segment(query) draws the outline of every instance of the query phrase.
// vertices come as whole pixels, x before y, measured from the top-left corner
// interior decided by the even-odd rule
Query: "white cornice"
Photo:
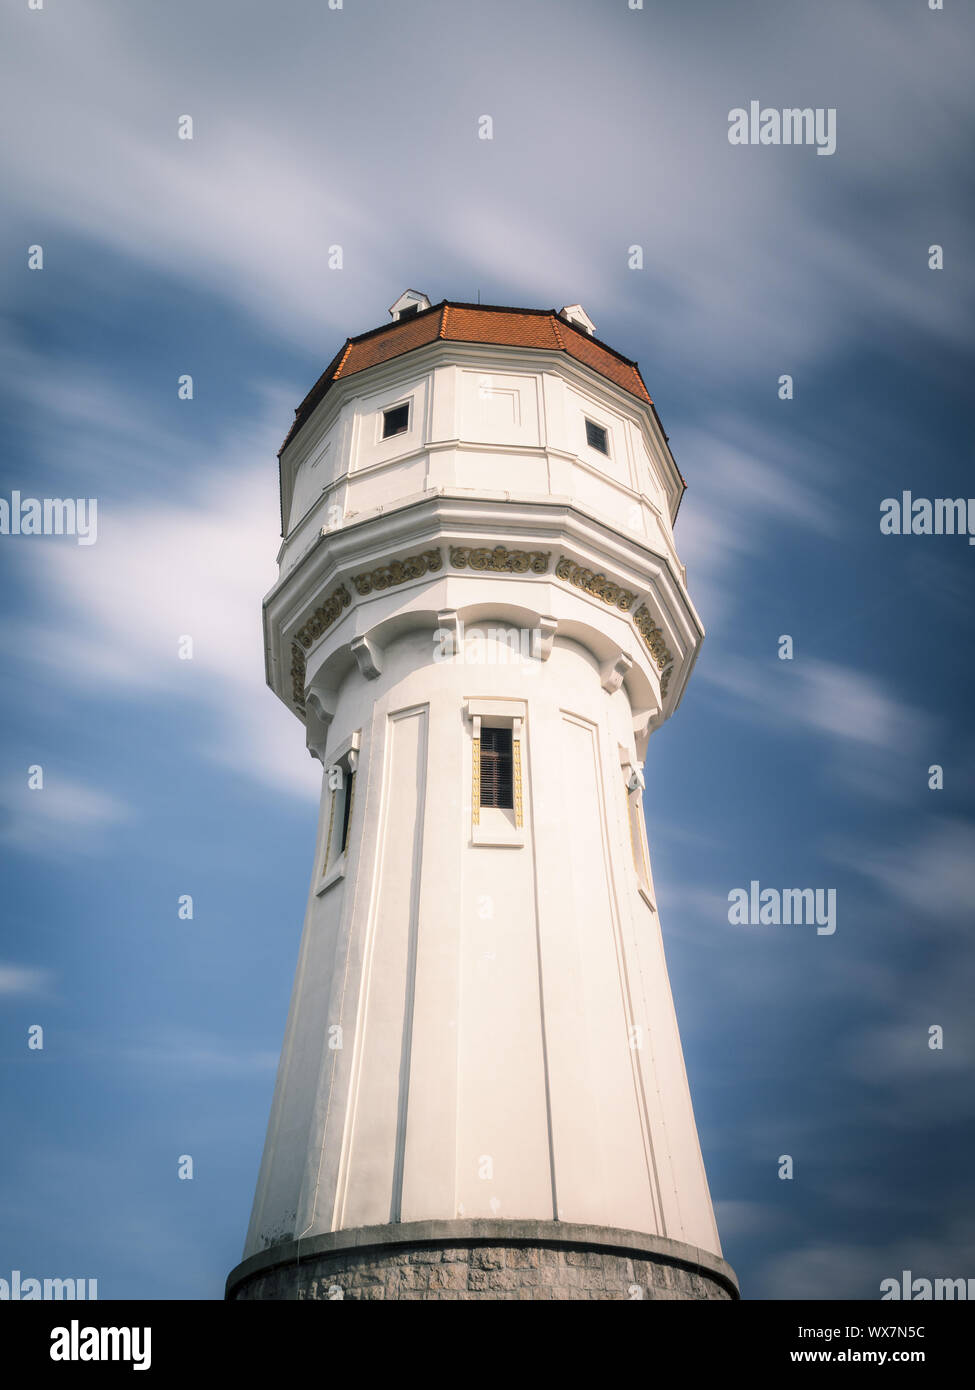
[[[580,511],[571,498],[517,499],[509,495],[468,497],[439,492],[426,494],[322,536],[268,594],[264,602],[267,683],[288,703],[289,636],[352,570],[365,570],[425,548],[482,540],[485,545],[501,543],[512,547],[561,549],[578,563],[596,568],[639,595],[652,595],[651,606],[669,641],[678,647],[664,711],[667,715],[678,705],[703,637],[703,627],[670,556],[658,553],[638,539]],[[552,553],[551,571],[538,582],[562,584],[553,574],[559,555]],[[600,601],[583,594],[600,614]]]

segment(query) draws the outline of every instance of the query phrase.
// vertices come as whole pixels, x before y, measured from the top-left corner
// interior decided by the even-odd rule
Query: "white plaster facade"
[[[672,522],[683,485],[652,408],[573,359],[535,349],[436,342],[335,383],[282,455],[282,576],[265,603],[268,682],[306,723],[308,748],[323,761],[323,796],[304,934],[245,1256],[284,1240],[382,1223],[477,1217],[559,1220],[658,1234],[720,1254],[673,1009],[646,846],[641,801],[647,736],[678,704],[703,635],[673,543]],[[478,810],[475,744],[482,724],[511,728],[518,752],[515,808]],[[407,430],[383,440],[383,410],[409,404]],[[586,418],[607,429],[608,455],[586,445]],[[351,784],[346,848],[339,844]]]

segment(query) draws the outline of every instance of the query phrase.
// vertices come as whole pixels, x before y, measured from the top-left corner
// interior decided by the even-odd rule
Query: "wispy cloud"
[[[29,789],[26,765],[23,779],[10,778],[0,786],[0,841],[11,848],[48,855],[55,850],[66,855],[101,852],[107,847],[103,831],[131,819],[133,809],[117,798],[80,782],[65,779],[48,767],[42,788]]]
[[[969,821],[938,816],[903,845],[878,847],[870,844],[838,845],[833,848],[833,858],[870,879],[890,899],[922,919],[936,918],[967,938],[971,930],[973,906],[975,902],[975,826]]]
[[[721,619],[726,623],[742,589],[741,575],[749,559],[767,553],[778,536],[806,531],[821,537],[838,535],[843,521],[827,491],[828,473],[820,461],[813,480],[812,458],[784,433],[782,437],[755,428],[736,415],[723,413],[712,420],[708,427],[682,431],[679,452],[687,467],[693,466],[693,483],[682,505],[678,525],[680,552],[696,602],[707,626]]]
[[[212,716],[213,737],[201,752],[276,789],[312,799],[321,784],[306,752],[300,725],[265,686],[261,601],[278,576],[274,560],[278,499],[272,445],[281,430],[280,392],[270,392],[263,422],[241,435],[230,432],[201,478],[188,481],[177,497],[101,505],[98,544],[89,547],[21,546],[13,561],[34,602],[34,617],[8,620],[0,630],[0,645],[22,654],[43,672],[46,683],[68,701],[77,693],[93,698],[105,689],[200,703]],[[88,800],[90,816],[105,818],[109,803]],[[192,638],[192,659],[180,659],[180,639]],[[48,818],[71,810],[63,798],[49,807]]]
[[[727,653],[719,661],[703,665],[699,677],[730,697],[730,708],[744,717],[781,728],[797,727],[835,739],[883,750],[900,750],[916,745],[930,725],[930,715],[888,694],[878,680],[860,671],[808,656],[791,661],[780,661],[775,657],[761,663]]]
[[[783,1228],[795,1224],[795,1220],[778,1204],[748,1200],[728,1199],[714,1202],[715,1215],[723,1242],[733,1242],[745,1237],[760,1235],[768,1237],[782,1232]]]
[[[946,161],[963,158],[967,123],[935,120],[922,94],[926,64],[937,67],[942,98],[961,113],[970,75],[944,30],[899,24],[876,5],[825,3],[800,30],[763,25],[764,61],[776,75],[793,63],[796,43],[842,113],[839,154],[832,160],[800,161],[727,145],[727,111],[750,98],[740,79],[755,66],[752,27],[745,20],[687,63],[685,31],[677,16],[625,13],[609,18],[599,7],[573,6],[571,24],[554,8],[496,0],[490,25],[473,43],[466,9],[414,5],[409,30],[392,8],[368,37],[372,71],[393,72],[425,24],[435,24],[438,42],[464,54],[463,64],[440,64],[435,121],[422,84],[374,83],[363,109],[357,65],[346,58],[365,37],[350,6],[341,15],[309,0],[294,3],[290,23],[306,40],[281,52],[281,27],[273,9],[248,13],[249,44],[234,44],[232,62],[209,68],[199,55],[227,48],[225,10],[175,2],[161,18],[118,5],[76,5],[39,24],[27,13],[0,71],[11,102],[3,181],[16,211],[40,226],[67,227],[139,261],[219,292],[292,340],[319,347],[325,317],[344,321],[355,302],[379,304],[418,261],[483,275],[516,291],[591,298],[620,311],[649,304],[670,351],[726,376],[748,361],[782,360],[782,371],[827,356],[847,333],[850,294],[868,298],[874,312],[956,339],[967,330],[964,293],[936,299],[904,271],[904,244],[928,245],[924,198],[887,200],[884,162],[914,149],[921,178],[932,145]],[[613,101],[551,102],[511,64],[504,34],[516,24],[521,63],[570,72],[584,50],[594,71],[613,71]],[[578,149],[598,148],[601,181],[619,190],[610,240],[601,200],[572,198],[573,237],[566,236],[565,206],[579,182]],[[643,181],[659,193],[648,225],[642,190],[632,191],[632,131],[618,119],[620,110],[641,111],[648,122],[639,135]],[[385,219],[372,216],[375,167],[382,164],[384,193],[397,207],[397,246],[391,247]],[[887,90],[863,86],[864,51],[899,75]],[[288,81],[272,103],[254,101],[273,62],[286,62]],[[962,245],[963,227],[941,206],[938,220],[942,241]],[[645,245],[647,270],[627,276],[624,257],[631,241]],[[32,73],[58,71],[42,109],[33,100]],[[854,185],[862,221],[831,215]],[[481,111],[494,113],[495,141],[478,142],[475,123]],[[176,139],[177,117],[186,111],[196,119],[193,141]],[[327,268],[332,243],[347,247],[346,273]],[[186,25],[197,37],[196,55],[185,54]],[[356,139],[337,138],[353,120]],[[881,219],[863,190],[884,204]],[[972,275],[959,261],[954,276]]]
[[[842,1242],[810,1244],[774,1257],[761,1268],[750,1292],[753,1297],[783,1299],[872,1300],[881,1298],[881,1282],[888,1278],[901,1279],[902,1271],[909,1270],[913,1276],[933,1280],[937,1278],[969,1278],[975,1268],[975,1240],[970,1233],[956,1230],[942,1230],[936,1237],[911,1239],[874,1246]]]
[[[122,1045],[112,1053],[112,1059],[143,1071],[149,1069],[165,1073],[172,1080],[222,1077],[226,1078],[256,1076],[273,1073],[278,1063],[277,1052],[239,1047],[226,1039],[196,1032],[181,1032],[171,1031],[144,1043]]]
[[[50,979],[49,970],[13,965],[0,962],[0,996],[7,998],[33,998],[43,996],[48,990]]]
[[[900,1021],[869,1028],[850,1038],[845,1048],[849,1072],[861,1079],[876,1084],[913,1080],[931,1084],[942,1079],[945,1074],[971,1070],[973,1059],[968,1040],[959,1036],[945,1016],[942,1002],[937,1000],[930,1012],[937,1012],[938,1017],[917,1017],[910,1021]],[[947,1046],[934,1050],[930,1045],[929,1027],[934,1023],[943,1028],[947,1022]],[[911,1007],[916,1014],[916,1006],[912,1000]],[[970,1106],[975,1109],[975,1096]]]

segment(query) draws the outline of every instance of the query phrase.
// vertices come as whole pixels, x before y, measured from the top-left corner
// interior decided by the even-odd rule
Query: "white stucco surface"
[[[265,603],[268,680],[305,723],[307,744],[324,764],[319,831],[298,968],[245,1255],[280,1240],[358,1226],[461,1217],[558,1219],[658,1234],[721,1253],[682,1058],[646,849],[638,776],[650,733],[678,704],[702,636],[672,541],[675,468],[649,409],[591,372],[523,350],[438,344],[355,377],[325,400],[282,458],[288,529],[281,552],[282,579]],[[520,810],[475,812],[474,743],[478,718],[513,728],[520,753]],[[328,769],[354,744],[355,777],[347,852],[335,856],[336,817]],[[383,408],[410,399],[410,432],[383,442],[378,426]],[[611,457],[600,457],[584,443],[586,416],[609,429]],[[478,569],[468,557],[479,549],[496,557]]]

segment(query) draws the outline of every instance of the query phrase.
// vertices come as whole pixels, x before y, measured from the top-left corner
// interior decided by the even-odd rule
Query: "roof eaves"
[[[636,361],[627,357],[611,346],[568,320],[563,319],[553,311],[546,311],[553,313],[555,318],[562,327],[568,327],[587,343],[595,344],[623,363],[638,370],[638,365]]]
[[[335,355],[325,370],[295,410],[292,424],[278,452],[279,459],[311,411],[321,398],[334,376],[337,368],[344,361],[353,340],[347,338],[344,344]]]

